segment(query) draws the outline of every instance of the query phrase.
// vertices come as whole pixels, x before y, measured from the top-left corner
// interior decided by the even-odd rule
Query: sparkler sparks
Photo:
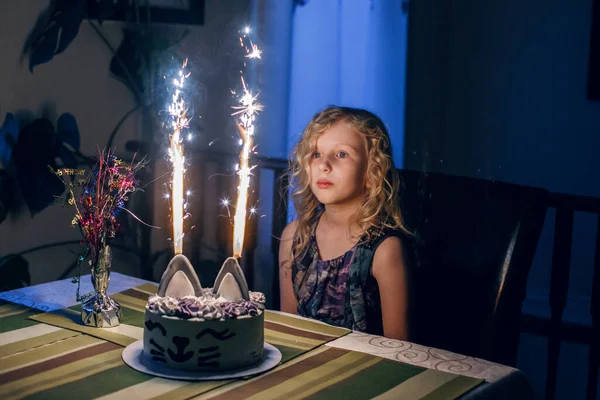
[[[244,57],[254,59],[261,59],[262,52],[258,47],[256,44],[252,44],[252,51]]]
[[[238,195],[235,208],[234,225],[233,256],[237,258],[241,257],[243,246],[247,213],[247,205],[251,172],[254,167],[250,165],[250,154],[253,149],[253,139],[255,128],[254,122],[258,113],[263,110],[263,106],[257,101],[258,95],[253,95],[251,90],[249,90],[242,74],[241,79],[243,93],[239,101],[240,105],[232,107],[235,111],[231,114],[237,118],[237,124],[240,137],[241,150],[239,164],[236,168],[238,176]],[[249,46],[245,47],[247,53],[245,57],[251,59],[261,59],[261,50],[252,41],[249,37],[250,29],[246,26],[245,33],[240,39],[240,43],[244,46],[244,38],[249,42]],[[253,215],[256,211],[253,207],[249,212]]]
[[[171,103],[168,110],[171,118],[171,126],[172,132],[170,136],[170,145],[168,154],[173,167],[171,187],[173,235],[174,250],[175,254],[181,254],[183,251],[183,225],[185,204],[184,195],[184,186],[185,160],[182,143],[182,132],[189,127],[189,119],[187,115],[188,110],[182,90],[185,84],[185,80],[191,74],[184,71],[187,66],[187,58],[179,72],[178,77],[173,80],[174,90]]]
[[[251,91],[247,87],[244,79],[242,75],[241,80],[244,93],[240,99],[240,106],[231,106],[236,111],[232,114],[233,116],[240,115],[238,118],[240,123],[245,127],[249,125],[253,125],[256,114],[262,111],[264,107],[257,101],[258,95],[253,96]]]

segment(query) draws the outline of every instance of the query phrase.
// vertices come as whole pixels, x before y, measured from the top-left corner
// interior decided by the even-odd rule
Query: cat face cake
[[[144,327],[143,350],[144,357],[152,362],[162,364],[174,369],[192,371],[226,371],[250,366],[262,360],[264,344],[264,313],[265,297],[262,293],[249,291],[242,270],[235,258],[227,258],[215,280],[214,288],[206,289],[202,287],[196,274],[188,259],[182,255],[176,255],[169,264],[162,277],[157,294],[150,297],[146,306]]]

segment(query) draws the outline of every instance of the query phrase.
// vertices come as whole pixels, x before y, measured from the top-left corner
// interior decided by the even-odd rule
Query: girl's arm
[[[298,304],[293,290],[291,274],[291,249],[296,228],[297,222],[294,221],[287,225],[282,234],[279,251],[279,273],[280,295],[280,303],[281,311],[297,314],[297,308]]]
[[[382,242],[377,248],[373,260],[373,275],[377,281],[379,287],[382,310],[384,336],[390,338],[404,340],[408,340],[408,293],[407,276],[403,253],[402,242],[398,237],[389,237]]]

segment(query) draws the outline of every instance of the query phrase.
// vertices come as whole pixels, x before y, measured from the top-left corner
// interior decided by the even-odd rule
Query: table
[[[118,327],[107,329],[84,327],[77,321],[78,313],[69,307],[76,305],[74,285],[68,279],[1,293],[0,300],[11,302],[0,306],[0,336],[0,397],[62,397],[71,390],[76,397],[94,398],[95,389],[105,399],[132,398],[196,398],[273,398],[330,398],[342,395],[346,398],[376,398],[380,400],[404,397],[429,399],[452,398],[453,391],[462,394],[460,399],[534,398],[533,391],[519,370],[487,361],[416,344],[342,329],[282,312],[270,311],[266,314],[265,340],[281,348],[285,359],[277,368],[257,378],[194,384],[146,376],[125,366],[119,356],[123,347],[141,338],[143,331],[139,317],[145,301],[142,293],[150,293],[156,284],[113,272],[108,292],[125,306],[124,322]],[[76,343],[78,347],[50,357],[48,351]],[[88,274],[82,277],[82,293],[92,290]],[[61,365],[56,359],[74,358],[77,353],[79,359]],[[48,371],[57,371],[61,368],[60,377],[55,377]],[[89,365],[92,354],[98,360]],[[70,377],[81,374],[79,380]]]

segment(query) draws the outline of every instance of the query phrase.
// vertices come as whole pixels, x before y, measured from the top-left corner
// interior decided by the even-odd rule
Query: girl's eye
[[[346,158],[348,157],[348,153],[347,153],[343,151],[342,151],[338,153],[338,157],[341,158]]]
[[[312,156],[311,156],[313,159],[320,158],[321,154],[317,152],[312,153]]]

